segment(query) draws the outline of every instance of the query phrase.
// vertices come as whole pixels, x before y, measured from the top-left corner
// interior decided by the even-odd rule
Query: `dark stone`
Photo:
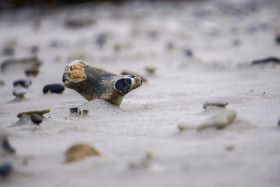
[[[62,42],[61,42],[57,40],[52,40],[51,42],[50,40],[49,47],[52,48],[58,48],[62,46],[63,46]]]
[[[5,47],[2,52],[3,54],[3,55],[7,56],[11,56],[14,55],[15,52],[13,47]]]
[[[129,92],[131,85],[131,79],[125,78],[121,79],[119,79],[115,84],[115,88],[120,92],[124,94],[127,94]]]
[[[43,116],[38,114],[32,114],[30,118],[33,123],[37,125],[39,125],[43,120]]]
[[[82,114],[85,115],[86,115],[90,112],[87,110],[82,110]]]
[[[277,36],[276,34],[275,41],[278,46],[279,44],[280,46],[280,34],[278,34]]]
[[[184,52],[186,56],[191,58],[193,56],[193,52],[190,50],[188,49],[184,51]]]
[[[204,109],[207,109],[207,107],[212,106],[218,107],[222,107],[225,108],[228,104],[228,102],[221,102],[217,101],[219,102],[205,102],[203,106]]]
[[[65,22],[65,26],[71,29],[78,29],[92,25],[94,21],[88,18],[70,18],[72,19],[67,19]]]
[[[268,58],[251,61],[253,62],[250,64],[254,65],[263,64],[272,63],[276,63],[280,64],[280,59],[276,57],[268,57]]]
[[[30,50],[31,54],[35,54],[39,52],[39,47],[37,46],[34,46],[30,47]]]
[[[154,30],[155,31],[150,31],[148,32],[148,36],[152,39],[157,39],[158,37],[158,32]]]
[[[278,120],[278,126],[280,126],[280,117]]]
[[[167,42],[166,47],[168,50],[172,50],[176,47],[175,46],[174,42],[170,41],[168,42]]]
[[[16,151],[10,144],[8,139],[6,138],[8,137],[4,137],[2,141],[2,146],[3,150],[9,154],[14,154]]]
[[[232,45],[237,47],[241,45],[241,40],[237,39],[234,39],[232,43],[234,44]]]
[[[96,37],[95,43],[97,44],[99,48],[101,48],[106,44],[108,37],[108,35],[104,33],[100,33],[102,34],[98,34]]]
[[[73,107],[75,108],[70,108],[70,114],[73,114],[78,113],[79,110],[78,107]]]
[[[26,69],[25,72],[26,76],[34,76],[34,77],[38,75],[39,71],[39,69],[37,68],[28,68],[30,69]]]
[[[43,89],[43,92],[44,94],[49,93],[47,92],[61,94],[65,89],[65,87],[63,85],[59,84],[48,84],[50,85],[46,85]]]
[[[5,163],[1,163],[0,166],[0,175],[3,177],[7,177],[12,171],[13,170],[13,166],[11,162],[3,162]]]
[[[17,80],[13,82],[13,86],[15,87],[18,86],[23,86],[21,87],[28,88],[32,83],[32,81],[28,79],[19,79],[21,80]]]
[[[90,112],[87,110],[81,110],[77,107],[72,107],[74,108],[70,108],[70,114],[77,114],[82,115],[86,115]]]

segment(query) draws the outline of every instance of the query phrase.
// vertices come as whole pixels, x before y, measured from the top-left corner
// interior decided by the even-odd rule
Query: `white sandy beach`
[[[12,43],[16,52],[12,57],[0,55],[0,62],[12,58],[17,59],[31,57],[29,48],[35,45],[39,47],[38,57],[43,63],[37,77],[30,77],[32,84],[22,102],[12,102],[13,81],[25,78],[24,67],[8,67],[7,71],[0,73],[0,79],[6,83],[0,87],[0,130],[8,135],[9,142],[16,150],[16,154],[0,158],[0,162],[8,161],[13,163],[14,170],[7,178],[0,178],[0,186],[18,187],[55,186],[176,186],[213,186],[276,187],[280,185],[280,145],[280,131],[277,122],[280,117],[280,64],[251,65],[251,61],[271,56],[280,57],[280,46],[275,43],[275,35],[280,31],[279,12],[280,4],[272,1],[257,4],[254,11],[246,7],[246,3],[235,3],[236,9],[229,8],[230,1],[201,1],[203,2],[157,3],[130,3],[119,6],[107,4],[96,6],[90,5],[68,7],[56,10],[42,11],[26,9],[2,12],[0,18],[0,46]],[[102,100],[87,101],[73,90],[66,88],[62,94],[43,94],[42,89],[46,84],[61,83],[64,69],[71,61],[81,59],[94,66],[103,68],[115,73],[128,70],[141,74],[149,81],[126,95],[120,107],[115,106]],[[192,130],[179,132],[178,124],[183,123],[198,124],[216,113],[226,109],[213,107],[206,110],[201,107],[208,101],[221,101],[228,102],[227,108],[237,112],[237,118],[231,125],[221,130],[211,128],[200,131]],[[89,157],[83,160],[66,164],[64,153],[69,146],[80,142],[90,144],[102,154],[97,157]],[[45,119],[39,126],[28,124],[12,127],[19,119],[16,115],[22,111],[50,109],[50,113],[45,114]],[[94,21],[91,25],[76,29],[67,28],[64,23],[67,18],[89,19]],[[95,37],[101,33],[108,33],[108,41],[101,50],[95,43]],[[70,115],[71,106],[89,110],[88,115],[79,117]],[[150,75],[144,70],[147,65],[156,67],[156,74]],[[147,152],[152,155],[146,164],[141,164]],[[185,56],[184,49],[193,51],[193,57]],[[170,41],[175,45],[171,50],[166,47]],[[113,51],[116,45],[120,46],[120,51]],[[50,47],[51,43],[56,43],[55,47]]]

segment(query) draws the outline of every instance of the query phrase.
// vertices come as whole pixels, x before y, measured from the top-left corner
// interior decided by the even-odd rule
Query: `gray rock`
[[[229,125],[235,120],[237,113],[235,111],[231,110],[228,110],[221,112],[209,118],[200,124],[197,128],[197,130],[202,130],[207,128],[214,127],[220,129],[224,128]]]
[[[27,89],[20,86],[16,86],[18,87],[15,87],[13,91],[13,95],[17,97],[22,97],[20,98],[25,97],[23,96],[27,93]]]

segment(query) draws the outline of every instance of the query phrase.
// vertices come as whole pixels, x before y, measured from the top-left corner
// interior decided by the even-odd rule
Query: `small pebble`
[[[46,85],[43,89],[43,92],[44,94],[49,93],[47,92],[61,94],[65,89],[65,87],[63,85],[59,84],[48,84],[50,85]]]
[[[275,41],[278,46],[279,44],[280,46],[280,34],[278,34],[277,36],[276,34]]]
[[[223,108],[226,107],[228,104],[228,102],[205,102],[203,106],[204,109],[208,109],[206,108],[210,106],[223,107]]]
[[[0,80],[0,86],[1,86],[5,85],[5,81],[4,80]]]
[[[232,43],[233,43],[233,46],[237,47],[241,45],[241,41],[238,39],[234,39]]]
[[[276,57],[268,57],[268,58],[251,61],[253,62],[250,64],[254,65],[263,64],[271,63],[275,63],[276,65],[276,63],[280,64],[280,59]]]
[[[152,66],[146,66],[145,69],[149,74],[154,74],[156,70],[156,67]]]
[[[186,56],[191,58],[193,56],[193,52],[190,50],[188,49],[184,51],[184,52]]]
[[[96,37],[95,43],[96,43],[99,48],[101,48],[106,44],[108,37],[108,35],[104,33],[100,33],[102,34],[98,34]]]
[[[34,77],[38,75],[39,71],[39,69],[37,68],[28,68],[30,69],[26,69],[25,72],[26,76],[34,76]]]
[[[43,120],[43,116],[38,114],[32,114],[30,118],[33,123],[37,125],[39,125]]]
[[[132,169],[149,169],[151,167],[153,159],[153,154],[149,151],[147,151],[144,157],[145,158],[143,158],[139,161],[135,163],[129,163],[129,167]]]
[[[168,50],[172,50],[176,47],[175,46],[174,42],[170,41],[168,42],[167,42],[166,47]]]
[[[13,95],[17,97],[22,97],[27,93],[27,89],[22,87],[15,87],[13,91]]]
[[[32,83],[32,81],[28,79],[19,79],[21,80],[17,80],[13,82],[13,86],[15,87],[18,86],[23,86],[21,87],[28,88]]]
[[[157,39],[159,34],[157,31],[153,30],[148,32],[148,36],[152,39]]]
[[[15,51],[13,47],[5,47],[2,52],[3,55],[10,56],[14,55]]]
[[[278,126],[280,126],[280,117],[278,120]]]
[[[81,110],[77,107],[73,107],[75,108],[70,108],[70,114],[77,114],[82,115],[86,115],[90,112],[87,110]]]
[[[226,150],[228,151],[232,151],[236,148],[232,145],[228,145],[227,147],[226,145]]]
[[[37,46],[34,46],[30,47],[30,50],[31,54],[37,54],[39,51],[39,47]]]
[[[70,108],[70,114],[73,114],[78,113],[79,110],[78,107],[73,107],[75,108]]]
[[[94,21],[88,18],[70,18],[66,20],[65,21],[65,26],[71,29],[78,29],[89,26],[92,24],[93,24]]]
[[[79,143],[81,144],[77,144],[73,145],[66,150],[65,154],[66,158],[66,162],[71,162],[81,160],[87,157],[92,156],[99,156],[100,154],[96,149],[91,146],[87,144],[85,144]]]
[[[3,145],[1,145],[4,151],[9,154],[13,154],[17,151],[10,145],[9,139],[8,141],[7,137],[4,137],[2,140],[1,144]]]
[[[90,112],[87,110],[82,110],[82,114],[85,115],[86,115]]]
[[[3,162],[5,163],[1,163],[0,166],[0,175],[3,177],[7,177],[12,171],[13,170],[13,166],[11,162]]]
[[[114,49],[115,54],[116,53],[120,53],[122,49],[122,46],[119,44],[115,44]]]

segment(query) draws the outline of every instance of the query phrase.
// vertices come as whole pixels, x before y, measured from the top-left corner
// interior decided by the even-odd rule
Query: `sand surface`
[[[6,133],[12,146],[16,149],[16,154],[1,158],[0,162],[9,161],[14,164],[14,172],[8,177],[0,180],[0,186],[44,187],[51,186],[232,186],[280,186],[280,156],[280,129],[276,126],[280,115],[280,64],[252,65],[250,61],[271,56],[279,57],[280,46],[275,43],[275,35],[280,27],[279,17],[280,11],[279,3],[270,1],[237,1],[234,5],[228,1],[204,1],[189,3],[131,3],[120,6],[108,4],[94,6],[90,4],[54,10],[21,9],[16,11],[3,11],[0,17],[0,46],[13,45],[16,52],[12,57],[1,55],[0,60],[25,58],[34,55],[30,53],[30,47],[39,46],[38,58],[43,62],[38,76],[29,78],[33,81],[23,102],[15,102],[12,93],[14,80],[25,78],[24,66],[12,66],[0,74],[0,79],[6,82],[0,87],[0,120],[1,134]],[[142,75],[149,80],[125,97],[119,108],[101,100],[87,101],[76,92],[68,88],[61,94],[43,94],[42,89],[46,84],[61,83],[62,75],[67,64],[76,59],[83,59],[93,66],[100,67],[119,74],[122,70],[129,70]],[[198,124],[214,114],[225,109],[211,107],[205,111],[201,106],[208,101],[219,101],[228,102],[227,108],[237,111],[237,119],[225,129],[219,130],[212,128],[201,131],[191,130],[179,133],[178,124],[183,123]],[[81,161],[66,164],[64,153],[70,145],[81,142],[93,145],[102,155],[98,157],[89,157]],[[51,109],[39,127],[31,123],[14,127],[10,127],[18,121],[17,114],[22,111]],[[70,19],[91,19],[93,24],[80,28],[69,28],[65,26],[65,20]],[[101,49],[95,44],[96,36],[101,33],[108,33],[107,43]],[[87,116],[72,116],[68,110],[73,107],[90,110]],[[157,70],[152,76],[145,71],[145,66],[154,66]],[[191,50],[194,55],[188,58],[185,54],[184,50]],[[173,49],[166,49],[169,42],[173,44]]]

